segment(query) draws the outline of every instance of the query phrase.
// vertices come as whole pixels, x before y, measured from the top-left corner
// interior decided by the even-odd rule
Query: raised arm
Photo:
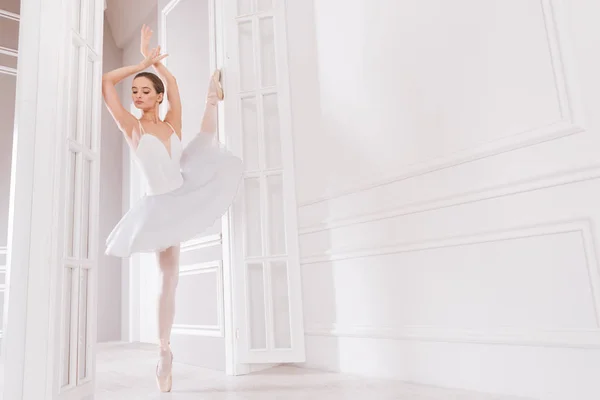
[[[131,138],[133,127],[135,126],[136,120],[134,116],[127,110],[122,105],[116,88],[116,84],[127,77],[141,71],[140,65],[133,65],[119,68],[104,74],[102,81],[102,91],[105,103],[108,109],[119,128],[127,137]]]
[[[163,63],[157,62],[152,65],[157,74],[163,81],[166,86],[166,93],[168,101],[168,110],[164,120],[168,122],[174,127],[178,136],[181,136],[182,120],[182,109],[180,95],[178,85],[176,79]],[[148,26],[143,25],[141,32],[141,43],[140,50],[143,56],[147,58],[149,51],[149,43],[153,32]]]
[[[168,55],[160,55],[159,49],[154,49],[140,64],[122,67],[104,74],[102,80],[102,91],[104,99],[108,109],[113,117],[119,128],[126,136],[130,138],[134,127],[137,123],[136,119],[129,111],[125,109],[121,103],[116,87],[118,83],[127,77],[142,71],[151,65],[158,62]]]

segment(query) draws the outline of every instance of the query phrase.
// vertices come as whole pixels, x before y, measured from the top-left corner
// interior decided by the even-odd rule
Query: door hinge
[[[238,339],[239,339],[239,329],[236,329],[235,334],[235,338]]]

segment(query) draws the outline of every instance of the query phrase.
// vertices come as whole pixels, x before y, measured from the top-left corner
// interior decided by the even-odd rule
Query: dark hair
[[[152,82],[154,88],[158,95],[159,94],[163,94],[165,93],[165,89],[164,85],[162,81],[156,74],[149,72],[140,72],[133,78],[135,79],[139,77],[144,77],[148,79]],[[162,99],[161,102],[159,103],[162,103]]]

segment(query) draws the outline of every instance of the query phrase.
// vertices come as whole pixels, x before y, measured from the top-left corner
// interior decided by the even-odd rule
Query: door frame
[[[223,318],[225,330],[225,342],[226,374],[231,376],[244,375],[251,372],[250,365],[239,362],[237,341],[238,335],[236,331],[236,312],[240,312],[235,307],[235,269],[233,263],[233,240],[232,213],[230,207],[227,212],[222,218],[222,234],[221,239],[222,243],[223,259],[222,269],[223,273]],[[225,35],[226,29],[224,15],[225,0],[208,0],[209,6],[209,37],[212,37],[210,49],[210,64],[213,69],[221,66],[224,90],[227,91],[226,82],[226,70],[228,58],[226,54],[225,43]],[[228,138],[225,134],[225,108],[223,103],[219,103],[218,122],[219,139],[228,146]]]
[[[230,375],[244,375],[250,372],[250,365],[238,362],[235,328],[234,289],[234,269],[232,264],[231,227],[231,217],[229,209],[221,219],[221,223],[222,269],[223,320],[225,345],[225,374]],[[122,340],[132,342],[140,340],[140,319],[132,320],[132,316],[139,315],[140,305],[140,260],[135,255],[123,263],[127,268],[122,272],[123,286],[122,298],[127,300],[122,303],[122,311],[124,316],[129,316],[128,321],[123,317],[122,322],[128,326],[122,326]],[[223,12],[225,0],[208,0],[208,6],[209,36],[211,44],[209,48],[209,63],[212,71],[217,67],[222,69],[225,76],[226,59],[224,34],[225,30]],[[224,128],[225,123],[223,102],[218,105],[218,129],[219,139],[227,145],[227,138],[224,134]],[[132,179],[138,175],[130,170],[129,172],[130,180],[127,192],[130,198],[139,193],[140,187]],[[182,0],[171,0],[165,8],[166,12],[159,10],[159,17],[162,21],[163,27],[168,13]],[[159,43],[164,42],[166,38],[164,32],[159,32]],[[136,168],[131,162],[129,168]],[[160,27],[161,21],[157,21]],[[167,48],[163,45],[163,49]]]

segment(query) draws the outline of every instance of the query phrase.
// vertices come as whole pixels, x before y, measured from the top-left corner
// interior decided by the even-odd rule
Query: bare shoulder
[[[131,139],[138,133],[139,127],[139,122],[135,116],[129,112],[125,112],[118,121],[119,128],[124,135],[129,139]]]
[[[176,134],[179,138],[181,141],[182,136],[181,131],[182,126],[181,119],[179,118],[174,118],[171,116],[167,115],[164,120],[164,121]]]

